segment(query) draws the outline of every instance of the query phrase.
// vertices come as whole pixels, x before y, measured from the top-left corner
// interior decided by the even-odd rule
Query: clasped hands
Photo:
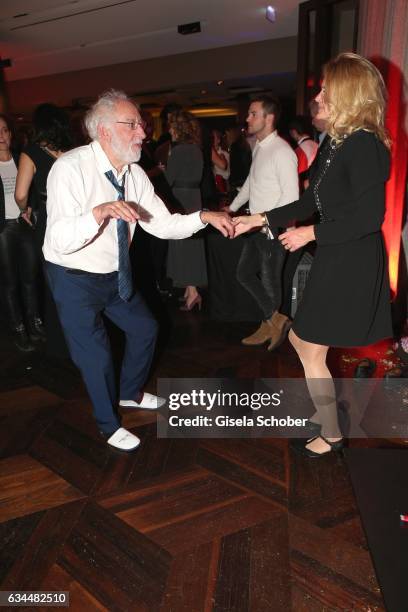
[[[136,207],[134,203],[118,200],[117,201],[109,202],[95,206],[92,210],[95,219],[99,225],[106,220],[110,218],[117,219],[122,219],[132,224],[138,220],[147,221],[151,218],[150,214],[139,206]],[[201,222],[210,224],[220,231],[226,237],[234,238],[234,226],[231,218],[226,212],[204,211],[200,211]]]
[[[262,216],[258,214],[246,216],[240,216],[232,218],[227,211],[201,211],[200,216],[203,223],[210,224],[219,231],[224,237],[233,238],[262,226]],[[119,200],[106,203],[97,206],[92,209],[93,214],[96,220],[99,225],[108,218],[123,219],[128,222],[133,223],[139,219],[148,220],[142,213],[141,209],[137,210],[132,203]],[[300,248],[309,242],[315,239],[313,226],[306,226],[297,228],[290,228],[278,237],[284,248],[292,252]]]
[[[261,215],[240,216],[231,218],[227,211],[219,212],[206,211],[201,213],[201,218],[204,223],[209,223],[221,232],[225,237],[234,238],[242,234],[262,227],[263,220]],[[290,228],[285,232],[279,235],[279,239],[284,248],[289,251],[293,252],[306,245],[307,243],[315,240],[314,229],[314,225]]]

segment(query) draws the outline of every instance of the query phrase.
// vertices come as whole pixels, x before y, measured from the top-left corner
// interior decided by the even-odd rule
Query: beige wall
[[[41,102],[48,101],[63,106],[70,105],[75,98],[92,97],[111,87],[123,89],[132,94],[142,91],[160,90],[177,86],[216,80],[260,75],[276,72],[287,72],[296,70],[297,37],[289,37],[242,45],[126,63],[17,81],[12,81],[7,84],[11,112],[21,112],[28,111]]]

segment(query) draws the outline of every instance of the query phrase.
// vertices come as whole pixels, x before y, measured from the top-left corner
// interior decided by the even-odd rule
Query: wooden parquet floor
[[[294,455],[284,439],[169,440],[156,438],[155,414],[139,411],[123,410],[124,424],[143,439],[138,452],[124,455],[108,447],[98,434],[91,415],[91,407],[76,373],[41,358],[20,358],[3,338],[0,350],[5,366],[0,381],[0,589],[69,591],[72,611],[225,612],[289,612],[379,611],[384,609],[343,457],[332,454],[315,462]],[[249,327],[208,322],[205,314],[176,314],[169,341],[160,351],[149,387],[153,392],[158,376],[251,376],[302,376],[295,356],[287,343],[271,356],[264,348],[244,349],[237,342]]]

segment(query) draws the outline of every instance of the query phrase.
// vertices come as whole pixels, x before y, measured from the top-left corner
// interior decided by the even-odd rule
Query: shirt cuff
[[[199,226],[197,230],[205,228],[208,224],[209,223],[204,223],[201,219],[201,212],[206,212],[209,210],[207,209],[202,209],[202,210],[195,212],[197,213],[192,213],[191,216],[194,219],[196,215],[197,220],[200,224],[200,228]]]
[[[234,200],[230,205],[229,207],[231,212],[236,212],[240,209],[243,204],[243,203],[236,202],[236,200]]]
[[[103,223],[103,220],[99,226],[93,214],[92,210],[82,216],[82,225],[85,236],[91,237],[96,234]]]

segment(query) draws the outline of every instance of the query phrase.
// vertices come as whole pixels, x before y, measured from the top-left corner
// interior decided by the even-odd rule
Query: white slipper
[[[144,392],[141,402],[137,402],[133,400],[120,400],[119,405],[123,407],[136,408],[151,410],[155,410],[161,407],[166,403],[166,399],[146,392]]]
[[[138,437],[127,430],[121,427],[111,436],[107,439],[107,443],[112,446],[118,449],[129,452],[135,450],[140,444],[140,440]]]

